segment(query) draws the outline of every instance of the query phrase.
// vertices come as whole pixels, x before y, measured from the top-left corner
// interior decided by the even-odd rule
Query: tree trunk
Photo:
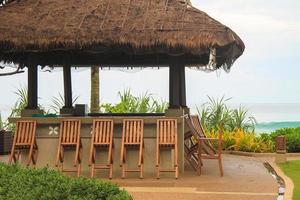
[[[93,113],[99,112],[99,103],[100,105],[99,98],[99,68],[98,66],[94,66],[92,67],[91,68],[91,97],[90,112]]]

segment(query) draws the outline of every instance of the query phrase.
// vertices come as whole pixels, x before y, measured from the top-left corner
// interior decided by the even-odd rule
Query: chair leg
[[[143,145],[144,147],[143,143],[142,141],[142,143],[139,150],[139,161],[140,175],[140,179],[143,179],[143,156],[144,150]]]
[[[77,167],[79,159],[79,153],[80,149],[79,145],[76,145],[76,149],[74,161],[73,163],[74,167]]]
[[[57,154],[55,166],[58,167],[60,160],[61,162],[61,156],[62,158],[61,153],[62,148],[61,150],[61,145],[59,144],[57,152]]]
[[[10,154],[8,163],[11,164],[13,159],[15,161],[16,158],[15,157],[15,145],[13,145],[12,149]]]
[[[21,150],[17,150],[17,156],[15,162],[18,162],[20,159],[21,154]]]
[[[221,177],[225,176],[224,175],[223,169],[222,158],[220,154],[218,159],[220,172]]]
[[[109,179],[112,179],[113,175],[113,164],[111,163],[109,167]]]
[[[114,150],[113,146],[108,147],[110,148],[110,150],[109,155],[108,155],[110,159],[108,160],[110,160],[109,163],[109,179],[112,179],[113,175],[113,151],[114,153],[113,148]]]
[[[126,148],[124,145],[123,149],[122,164],[122,179],[124,179],[126,175],[125,172],[125,165],[126,161],[125,163],[126,155]]]
[[[91,178],[95,177],[94,176],[95,166],[95,160],[96,148],[93,146],[92,146],[90,154],[90,159],[89,163],[91,170]]]
[[[32,158],[34,167],[35,167],[37,162],[39,151],[37,144],[35,143],[34,149],[33,156]]]
[[[89,173],[91,173],[90,177],[93,178],[94,176],[94,172],[95,168],[94,170],[95,165],[93,164],[91,164],[90,167],[91,172]]]
[[[143,169],[144,171],[143,166],[143,164],[141,164],[140,167],[140,179],[141,179],[145,178],[143,176]]]
[[[158,144],[157,146],[157,161],[156,165],[157,171],[157,179],[160,179],[160,150]]]
[[[34,149],[33,143],[30,147],[29,153],[28,157],[27,166],[29,166],[32,160],[33,152],[33,147]]]
[[[178,173],[179,175],[178,168],[178,149],[177,144],[175,144],[174,155],[175,170],[175,178],[178,179]]]
[[[81,163],[82,153],[83,149],[82,151],[82,147],[80,144],[79,148],[78,157],[77,161],[78,165],[77,177],[80,177],[81,171]]]
[[[198,174],[200,177],[201,173],[202,163],[201,156],[202,152],[201,151],[202,145],[201,144],[201,140],[199,140],[198,143]]]

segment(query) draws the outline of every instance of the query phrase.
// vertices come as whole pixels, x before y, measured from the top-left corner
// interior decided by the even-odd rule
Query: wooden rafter
[[[161,30],[163,30],[163,26],[164,26],[165,19],[167,12],[168,8],[169,0],[166,0],[165,5],[164,11],[162,15],[162,23],[160,29]]]
[[[104,15],[103,20],[100,26],[101,31],[102,30],[106,20],[110,6],[111,1],[109,0],[108,0],[106,10]]]
[[[150,2],[148,2],[146,10],[145,15],[143,26],[143,29],[141,30],[145,30],[148,16],[149,8],[151,4],[151,0],[148,1]]]
[[[123,28],[128,16],[128,15],[132,1],[133,0],[129,0],[126,12],[124,17],[123,20],[121,27],[122,28]]]

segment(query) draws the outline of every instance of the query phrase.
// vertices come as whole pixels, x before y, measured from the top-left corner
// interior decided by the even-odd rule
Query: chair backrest
[[[61,121],[60,130],[60,142],[66,144],[75,144],[79,142],[80,141],[80,137],[81,121],[78,119],[65,119]]]
[[[191,137],[193,136],[196,138],[194,139],[198,139],[204,137],[200,135],[202,134],[198,133],[198,132],[194,126],[193,122],[192,121],[190,116],[188,115],[186,115],[185,118],[185,122],[188,127],[188,128],[190,131],[186,133],[185,132],[185,137],[186,139]]]
[[[122,139],[125,145],[126,144],[140,144],[143,140],[144,123],[142,119],[124,119],[123,122],[123,126]]]
[[[113,120],[107,119],[97,119],[93,120],[92,136],[92,140],[94,144],[109,144],[112,142],[113,138],[113,130],[114,124]]]
[[[190,130],[191,134],[190,137],[193,136],[195,137],[195,139],[205,138],[206,137],[205,135],[199,119],[198,116],[191,116],[187,115],[185,118],[185,121],[188,127],[191,131]],[[215,148],[212,145],[209,141],[205,141],[203,144],[203,150],[209,155],[214,155],[216,152]],[[199,127],[196,127],[197,126]]]
[[[16,124],[16,130],[14,138],[14,143],[18,145],[19,144],[28,145],[33,143],[35,138],[36,130],[36,121],[18,121]]]
[[[197,131],[202,137],[206,137],[204,130],[202,126],[199,118],[198,115],[191,115],[190,118],[194,126],[194,127]]]
[[[161,119],[157,120],[157,139],[159,144],[162,145],[172,145],[177,143],[177,119]]]

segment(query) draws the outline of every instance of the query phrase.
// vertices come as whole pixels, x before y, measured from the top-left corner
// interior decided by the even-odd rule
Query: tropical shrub
[[[63,95],[59,93],[57,97],[55,96],[51,98],[52,104],[51,103],[50,108],[53,112],[54,110],[54,113],[58,114],[60,113],[60,109],[65,105],[65,100]],[[72,104],[75,104],[79,97],[80,96],[73,96],[72,99]]]
[[[155,100],[152,94],[146,93],[142,95],[135,97],[137,96],[132,95],[130,90],[124,90],[123,92],[119,92],[118,95],[120,99],[119,103],[116,104],[106,103],[101,104],[100,107],[102,112],[111,113],[163,113],[167,109],[168,105],[169,104],[163,101],[159,101]]]
[[[255,126],[256,122],[255,118],[249,115],[247,108],[241,106],[236,109],[229,109],[226,104],[231,98],[226,99],[223,97],[220,99],[208,97],[208,101],[200,107],[202,108],[197,108],[198,113],[201,118],[201,122],[205,129],[211,132],[216,131],[221,123],[224,125],[224,130],[229,131],[242,130],[245,132],[255,132]]]
[[[14,92],[17,96],[17,99],[12,109],[11,110],[10,117],[20,117],[21,115],[22,110],[24,110],[27,105],[28,102],[27,97],[28,92],[26,88],[24,87],[22,87],[18,89],[16,90],[18,91]]]
[[[273,141],[275,141],[277,136],[284,136],[286,137],[286,141],[287,151],[290,152],[300,152],[300,127],[296,128],[287,128],[279,129],[271,133],[270,137],[271,137]]]
[[[132,199],[125,190],[120,190],[118,186],[109,182],[86,178],[76,178],[76,179],[64,176],[57,172],[46,168],[40,169],[36,169],[24,168],[17,165],[7,165],[0,162],[0,199],[16,199],[31,200],[35,199],[44,200],[85,200],[132,200]]]
[[[258,135],[254,133],[245,132],[245,131],[238,129],[237,129],[233,131],[224,131],[223,136],[223,150],[232,150],[237,151],[252,152],[259,153],[274,152],[274,146],[275,146],[273,141],[265,135]],[[218,131],[213,131],[215,132],[208,132],[207,135],[209,137],[217,138],[219,133]]]

